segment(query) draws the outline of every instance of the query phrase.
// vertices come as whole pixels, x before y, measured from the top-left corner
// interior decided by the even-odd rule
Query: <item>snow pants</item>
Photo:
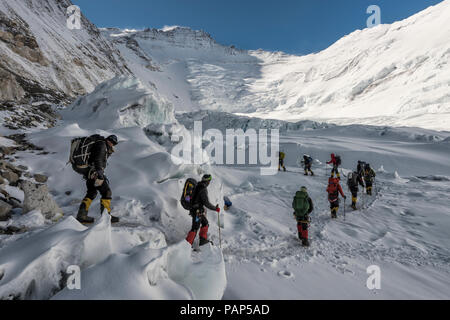
[[[339,209],[339,199],[335,200],[337,201],[330,202],[330,204],[331,214],[332,218],[336,218],[337,217],[337,213]]]
[[[298,235],[299,239],[303,240],[304,239],[308,239],[308,223],[304,221],[297,221],[297,223]]]
[[[336,174],[336,177],[339,178],[340,178],[339,167],[338,165],[334,164],[331,172],[331,177],[334,177],[334,174]]]
[[[279,158],[279,163],[278,170],[280,171],[282,167],[285,172],[286,170],[286,169],[284,165],[284,159]]]
[[[352,196],[352,205],[356,205],[357,201],[357,197],[359,189],[357,188],[350,188],[350,189]]]
[[[192,211],[190,214],[192,217],[192,226],[190,231],[187,236],[186,241],[187,241],[192,245],[194,241],[197,234],[198,229],[200,228],[200,234],[199,234],[201,242],[203,242],[207,240],[207,236],[209,225],[209,223],[206,217],[206,213],[205,211],[201,213],[196,212]]]

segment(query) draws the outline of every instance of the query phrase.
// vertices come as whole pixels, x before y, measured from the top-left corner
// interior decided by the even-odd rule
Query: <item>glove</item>
[[[218,205],[216,205],[216,212],[219,213],[220,213],[220,209]]]

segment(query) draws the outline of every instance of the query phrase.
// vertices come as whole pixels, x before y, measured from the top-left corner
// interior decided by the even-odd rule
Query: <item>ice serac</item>
[[[150,83],[173,103],[177,111],[189,111],[201,109],[210,109],[226,111],[242,111],[242,104],[234,105],[233,97],[245,96],[249,78],[258,78],[259,60],[246,51],[237,49],[233,46],[227,46],[219,44],[206,32],[183,27],[170,27],[172,28],[136,30],[101,29],[104,36],[109,39],[115,48],[120,51],[132,73],[146,82]],[[210,97],[214,94],[214,99],[205,100],[205,96]],[[209,87],[211,80],[214,85]]]
[[[79,98],[62,113],[64,119],[77,121],[83,123],[83,128],[102,129],[107,129],[133,127],[137,126],[143,128],[151,124],[167,124],[175,122],[173,106],[171,103],[157,93],[155,89],[145,85],[142,81],[134,77],[119,76],[103,83],[96,87],[93,92],[85,96]]]
[[[81,30],[69,29],[67,25],[68,14],[66,9],[72,5],[71,0],[34,0],[20,1],[0,0],[0,82],[2,89],[0,93],[0,101],[5,100],[27,102],[41,100],[59,103],[93,90],[96,85],[117,75],[129,73],[119,52],[113,48],[94,25],[82,15],[81,20]]]
[[[158,229],[148,228],[149,238],[136,241],[134,231],[126,229],[112,229],[109,216],[105,214],[96,224],[89,228],[82,226],[71,216],[49,228],[19,240],[0,251],[0,298],[7,299],[161,299],[221,299],[226,286],[225,268],[223,258],[219,250],[211,248],[201,257],[202,261],[194,262],[190,256],[191,248],[185,241],[169,246],[165,245],[164,237]],[[70,276],[74,274],[68,266],[79,266],[81,279],[79,290],[70,290],[68,286],[77,284]]]

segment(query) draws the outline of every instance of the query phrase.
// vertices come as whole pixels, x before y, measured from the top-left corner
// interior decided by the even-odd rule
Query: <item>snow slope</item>
[[[213,110],[245,114],[259,117],[292,121],[305,120],[326,121],[341,124],[361,124],[420,127],[436,130],[448,130],[450,107],[449,87],[450,83],[450,68],[448,64],[450,52],[450,28],[446,22],[450,16],[450,1],[446,0],[402,21],[369,29],[358,30],[341,39],[324,51],[306,56],[292,56],[280,52],[244,51],[218,45],[206,33],[178,27],[167,30],[148,29],[141,31],[132,30],[102,29],[103,33],[122,54],[135,75],[154,86],[174,104],[177,111]]]
[[[340,127],[283,134],[281,150],[286,151],[288,172],[272,176],[259,176],[256,168],[221,167],[217,169],[225,180],[224,193],[230,196],[233,206],[225,215],[225,227],[222,231],[224,256],[227,264],[228,285],[223,299],[447,299],[450,295],[448,229],[450,222],[450,211],[446,202],[450,191],[448,156],[450,149],[443,143],[398,140],[383,136],[364,136],[362,128],[346,128],[346,132],[354,131],[348,135],[337,134]],[[349,169],[356,169],[357,160],[367,160],[377,170],[376,195],[371,197],[359,193],[358,211],[353,212],[350,208],[350,194],[344,182],[343,187],[347,197],[345,222],[342,201],[338,221],[332,221],[325,191],[330,168],[325,165],[331,151],[343,156],[343,173],[347,174]],[[291,206],[293,195],[303,185],[307,187],[315,205],[310,228],[311,247],[304,250],[296,237],[296,223],[292,216]],[[366,286],[367,275],[366,268],[375,264],[381,268],[381,290],[369,291]],[[296,160],[305,153],[312,155],[316,160],[313,166],[316,177],[305,177]]]
[[[286,100],[278,99],[275,108],[270,98],[259,102],[261,107],[255,115],[288,119],[331,119],[339,124],[355,123],[397,126],[414,126],[440,130],[448,130],[450,103],[448,92],[450,75],[449,58],[450,46],[447,40],[450,35],[450,28],[446,22],[450,16],[450,1],[445,1],[402,21],[355,32],[343,38],[327,49],[320,53],[303,57],[292,57],[282,56],[263,67],[262,73],[267,76],[265,83],[256,83],[253,87],[256,92],[265,93],[262,97],[282,97]]]

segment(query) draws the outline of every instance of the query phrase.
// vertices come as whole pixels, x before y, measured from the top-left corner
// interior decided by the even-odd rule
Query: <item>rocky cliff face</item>
[[[103,37],[97,28],[82,15],[81,20],[81,30],[70,30],[67,26],[67,8],[73,4],[68,0],[0,0],[0,101],[11,101],[25,103],[37,101],[47,101],[51,103],[64,103],[81,94],[91,91],[96,85],[117,75],[129,73],[121,54],[110,45]]]

